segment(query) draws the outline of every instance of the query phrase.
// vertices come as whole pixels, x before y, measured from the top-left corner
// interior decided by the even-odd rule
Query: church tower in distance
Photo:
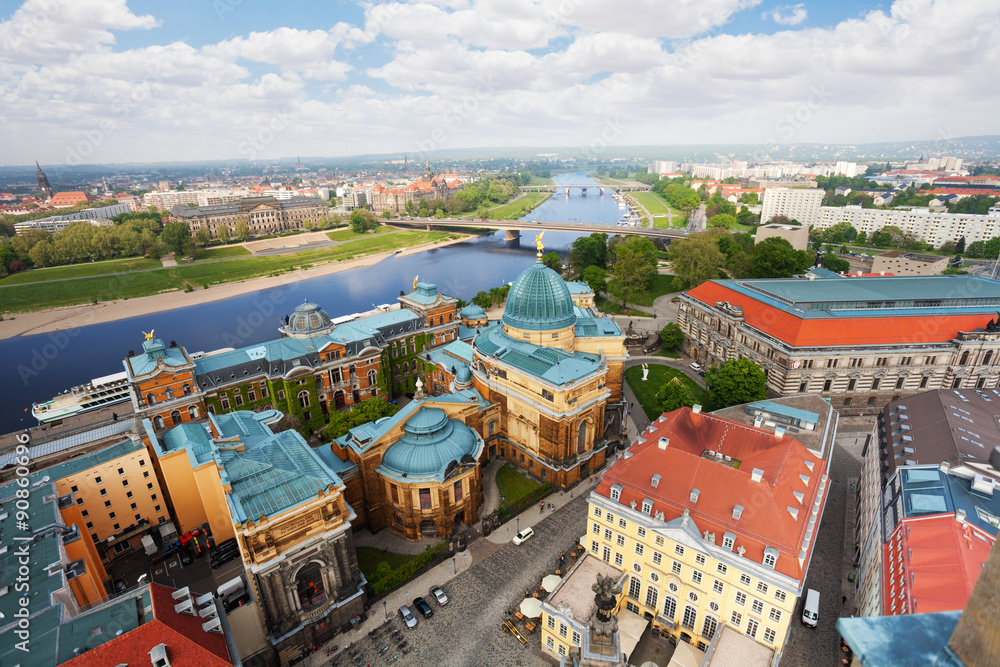
[[[42,199],[47,202],[51,200],[53,195],[52,189],[48,181],[47,177],[41,169],[36,159],[36,161],[38,186],[41,192]]]

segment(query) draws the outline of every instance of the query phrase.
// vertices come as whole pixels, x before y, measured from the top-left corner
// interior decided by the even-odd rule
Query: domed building
[[[331,333],[335,327],[327,313],[319,305],[306,301],[296,308],[291,315],[285,317],[284,321],[279,326],[279,331],[282,336],[294,338],[306,338]]]
[[[396,415],[358,426],[333,441],[329,452],[321,450],[321,457],[329,455],[333,466],[350,465],[344,475],[348,501],[372,532],[387,528],[413,540],[429,536],[446,537],[452,535],[459,524],[471,525],[478,520],[483,497],[480,464],[485,445],[479,432],[485,419],[495,418],[498,408],[490,405],[473,389],[467,389],[431,398],[418,398],[404,406]]]
[[[597,317],[588,305],[593,303],[593,293],[583,284],[566,282],[554,271],[543,264],[540,238],[536,263],[520,274],[511,286],[502,319],[480,331],[473,339],[470,366],[474,388],[488,401],[500,407],[498,416],[486,424],[485,435],[489,456],[501,455],[527,472],[560,487],[570,486],[603,466],[612,429],[620,428],[623,365],[626,355],[622,330],[609,318]]]

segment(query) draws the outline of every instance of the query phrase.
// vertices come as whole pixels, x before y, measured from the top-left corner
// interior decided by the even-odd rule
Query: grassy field
[[[378,565],[383,561],[388,562],[389,566],[394,569],[403,565],[415,557],[415,555],[399,554],[370,547],[356,547],[356,553],[359,568],[369,581],[373,580]]]
[[[201,249],[195,258],[195,262],[243,256],[249,255],[251,252],[241,245],[229,245],[221,247]]]
[[[650,318],[654,315],[628,308],[623,309],[619,303],[613,302],[608,300],[602,296],[599,295],[595,297],[595,304],[598,309],[604,313],[614,315],[620,315],[632,317],[645,317]]]
[[[551,196],[551,193],[527,192],[520,197],[508,203],[489,210],[486,217],[489,219],[517,219],[525,215]]]
[[[552,178],[544,178],[537,176],[532,175],[529,185],[549,185],[553,184]]]
[[[630,299],[630,303],[634,305],[649,307],[653,305],[654,300],[660,296],[674,292],[680,291],[674,284],[674,275],[667,275],[657,274],[654,278],[651,287],[647,290],[633,294]],[[608,283],[607,292],[617,298],[620,304],[621,292],[616,283],[612,281]]]
[[[459,237],[455,233],[443,232],[401,231],[390,235],[372,235],[330,247],[283,255],[239,258],[224,262],[185,264],[153,271],[98,277],[82,278],[78,280],[6,287],[0,287],[0,312],[20,312],[144,296],[171,291],[206,288],[212,285],[283,273],[320,264],[405,248],[426,243],[436,243]]]
[[[333,241],[342,242],[363,238],[369,238],[376,234],[392,233],[398,230],[394,228],[381,225],[372,232],[365,232],[360,234],[356,233],[350,228],[327,232],[326,234],[329,239]]]
[[[35,269],[14,274],[0,280],[0,286],[14,285],[35,282],[68,279],[147,269],[161,268],[162,264],[158,259],[137,258],[105,261],[74,265]]]
[[[501,506],[514,502],[541,487],[541,483],[531,479],[522,474],[509,464],[505,464],[496,472],[496,483],[501,495]]]
[[[663,385],[674,378],[678,378],[690,390],[697,404],[706,405],[708,401],[708,392],[691,378],[681,371],[675,368],[657,364],[650,364],[648,368],[649,372],[647,380],[642,382],[642,366],[634,366],[626,369],[625,374],[626,381],[640,403],[647,418],[651,420],[659,416],[656,394]]]

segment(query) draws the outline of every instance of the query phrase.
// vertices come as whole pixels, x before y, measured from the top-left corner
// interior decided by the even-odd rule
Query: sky
[[[1000,83],[1000,2],[989,0],[812,1],[792,3],[763,0],[461,0],[278,2],[249,0],[0,0],[0,165],[63,164],[326,157],[405,152],[414,160],[438,150],[485,147],[560,146],[597,158],[629,145],[827,143],[937,140],[996,133]]]

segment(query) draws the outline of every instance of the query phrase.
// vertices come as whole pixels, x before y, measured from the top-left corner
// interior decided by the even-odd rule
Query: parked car
[[[239,557],[240,553],[238,549],[231,549],[217,554],[211,558],[211,568],[216,569],[226,563]]]
[[[186,566],[193,562],[193,558],[191,554],[190,550],[185,547],[178,550],[178,554],[179,553],[181,565]]]
[[[215,545],[209,552],[210,556],[214,559],[221,555],[225,554],[231,551],[238,551],[238,544],[235,538],[231,538]]]
[[[696,362],[692,362],[689,366],[690,368],[696,372],[698,372],[702,371],[702,366]]]
[[[532,528],[526,528],[518,533],[513,539],[513,543],[516,545],[519,545],[533,536],[534,532]]]
[[[113,585],[115,594],[120,593],[126,589],[127,585],[124,579],[119,578],[114,580]]]
[[[442,589],[438,586],[433,586],[430,590],[430,594],[434,597],[438,604],[443,606],[448,603],[449,599]]]
[[[414,599],[413,603],[417,610],[422,614],[425,619],[433,616],[433,611],[429,605],[424,599],[423,597],[418,597]]]
[[[399,608],[399,613],[408,628],[414,628],[418,625],[418,620],[412,613],[408,607],[404,605]]]

